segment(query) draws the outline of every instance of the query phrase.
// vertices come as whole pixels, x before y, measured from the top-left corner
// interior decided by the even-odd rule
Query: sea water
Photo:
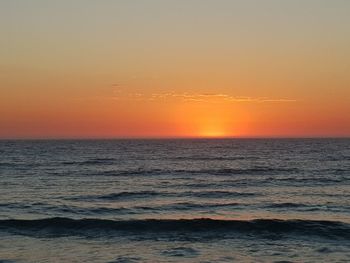
[[[350,262],[350,139],[338,139],[175,139],[171,140],[18,140],[0,141],[0,262]]]

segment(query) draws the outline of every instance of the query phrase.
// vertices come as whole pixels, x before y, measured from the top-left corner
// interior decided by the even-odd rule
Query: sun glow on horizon
[[[177,125],[179,133],[192,137],[205,138],[219,138],[236,136],[237,134],[236,127],[233,131],[233,127],[238,126],[237,121],[241,120],[243,116],[237,109],[228,103],[214,103],[210,101],[208,102],[188,102],[176,104],[174,112],[174,121]]]
[[[216,130],[214,127],[213,129],[205,130],[199,134],[199,137],[210,138],[219,138],[228,137],[229,135],[224,131],[220,130]]]
[[[224,121],[218,118],[219,119],[211,120],[207,120],[199,124],[198,132],[197,136],[202,137],[214,138],[218,138],[232,136],[229,131],[224,122]]]

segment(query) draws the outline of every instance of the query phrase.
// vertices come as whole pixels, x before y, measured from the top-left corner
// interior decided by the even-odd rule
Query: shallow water
[[[0,262],[238,262],[350,262],[350,139],[234,139],[229,140],[82,140],[0,141]]]

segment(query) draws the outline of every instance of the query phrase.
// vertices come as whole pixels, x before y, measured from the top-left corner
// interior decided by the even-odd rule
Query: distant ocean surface
[[[22,140],[0,141],[0,262],[197,262],[350,262],[350,139],[243,139],[175,140]]]

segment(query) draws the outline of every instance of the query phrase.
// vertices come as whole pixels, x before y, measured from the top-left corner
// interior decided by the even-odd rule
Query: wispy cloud
[[[177,100],[193,102],[213,102],[211,103],[220,102],[235,102],[266,103],[273,102],[277,103],[290,102],[296,102],[296,99],[284,98],[277,98],[261,97],[239,96],[235,96],[227,94],[221,93],[191,93],[183,92],[185,93],[167,92],[162,93],[154,93],[150,94],[138,93],[129,93],[123,94],[119,93],[115,98],[116,99],[146,100],[154,101],[161,100]]]

